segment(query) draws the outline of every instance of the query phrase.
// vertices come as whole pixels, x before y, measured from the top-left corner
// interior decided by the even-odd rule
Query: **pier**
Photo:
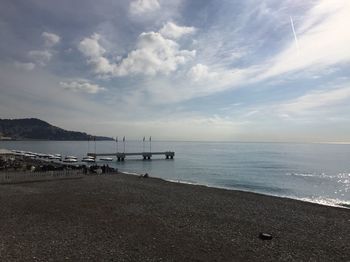
[[[117,161],[123,161],[125,160],[127,156],[140,156],[144,159],[142,160],[149,160],[155,155],[161,155],[165,156],[165,159],[174,159],[175,153],[176,152],[170,151],[167,151],[163,152],[146,152],[126,153],[119,153],[121,152],[115,153],[87,153],[87,156],[95,157],[107,156],[111,156],[116,157]]]

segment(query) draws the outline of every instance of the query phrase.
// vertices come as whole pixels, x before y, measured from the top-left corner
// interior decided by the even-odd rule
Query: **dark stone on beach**
[[[259,236],[260,239],[265,240],[272,240],[272,235],[267,233],[260,233]]]

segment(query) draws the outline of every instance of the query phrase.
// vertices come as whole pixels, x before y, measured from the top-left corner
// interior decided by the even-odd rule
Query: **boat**
[[[82,162],[95,162],[95,158],[90,156],[86,157],[85,156],[82,160]]]
[[[64,160],[63,161],[63,162],[70,163],[74,163],[78,162],[77,157],[73,156],[66,156]]]
[[[104,158],[100,158],[101,161],[112,161],[113,159],[114,158],[106,157]]]
[[[61,157],[60,156],[52,155],[51,155],[50,154],[49,159],[54,160],[61,160]]]
[[[77,159],[70,158],[66,158],[62,161],[68,163],[74,163],[78,162]]]
[[[77,160],[77,157],[73,156],[66,156],[65,159],[73,159]]]

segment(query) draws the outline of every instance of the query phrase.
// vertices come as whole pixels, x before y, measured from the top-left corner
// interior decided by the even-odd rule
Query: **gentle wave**
[[[304,197],[302,198],[298,197],[294,197],[283,195],[259,192],[257,191],[251,191],[252,187],[247,187],[247,186],[240,188],[236,188],[225,186],[219,186],[207,184],[202,184],[195,182],[182,180],[162,179],[163,180],[174,183],[205,186],[205,187],[222,189],[231,190],[237,190],[247,192],[252,192],[264,195],[284,198],[296,200],[310,203],[322,205],[327,206],[350,209],[350,201],[345,201],[337,199],[324,198],[320,197]],[[276,190],[277,189],[273,190],[276,192],[279,191],[283,191],[281,190]]]
[[[346,201],[338,199],[334,199],[318,197],[304,197],[302,198],[293,198],[301,201],[314,203],[322,205],[329,206],[337,207],[350,209],[350,201]]]
[[[327,178],[331,179],[334,178],[343,179],[350,178],[350,173],[339,173],[336,175],[331,175],[324,173],[286,173],[287,176],[305,177],[312,177]]]

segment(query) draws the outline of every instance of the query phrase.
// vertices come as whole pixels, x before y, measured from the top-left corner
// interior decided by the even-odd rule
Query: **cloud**
[[[80,79],[81,80],[77,80],[68,82],[60,82],[60,86],[67,90],[75,92],[79,92],[91,94],[96,94],[102,91],[105,91],[106,89],[102,87],[98,86],[100,85],[90,83],[88,80]]]
[[[276,76],[286,73],[298,71],[306,69],[317,68],[326,68],[341,63],[350,61],[349,42],[350,44],[350,30],[346,29],[350,27],[350,21],[349,17],[350,9],[350,2],[346,0],[333,1],[321,0],[312,8],[299,25],[295,27],[298,37],[299,51],[296,49],[294,41],[291,41],[285,49],[267,62],[266,71],[259,77],[263,79]]]
[[[31,59],[37,64],[43,66],[44,66],[50,61],[52,57],[52,53],[47,50],[33,50],[28,53],[28,54]]]
[[[333,89],[328,90],[316,91],[311,92],[291,101],[285,103],[279,106],[280,110],[287,113],[293,113],[297,114],[304,113],[311,110],[316,109],[323,108],[327,107],[328,108],[332,106],[340,104],[350,99],[350,87],[343,87],[339,88]]]
[[[182,37],[183,35],[195,33],[194,32],[197,30],[193,27],[179,26],[172,22],[168,22],[163,26],[159,32],[164,36],[168,38],[175,39]]]
[[[152,32],[142,33],[139,37],[137,45],[137,49],[129,53],[128,55],[120,64],[116,69],[114,73],[118,75],[138,74],[153,75],[160,73],[167,74],[176,70],[178,66],[187,62],[195,56],[196,52],[195,50],[191,51],[187,50],[180,50],[179,45],[174,41],[163,37],[160,33]]]
[[[196,82],[201,81],[210,80],[214,78],[218,75],[216,72],[209,72],[209,70],[208,66],[201,64],[197,64],[191,68],[187,74],[189,78]]]
[[[92,36],[84,38],[78,45],[78,50],[88,59],[87,61],[88,63],[93,65],[95,74],[111,74],[114,70],[115,65],[111,64],[107,58],[103,56],[106,52],[106,51],[101,45],[98,40],[102,39],[100,35],[95,33]]]
[[[159,73],[164,74],[168,74],[173,71],[177,70],[178,66],[184,64],[195,57],[196,51],[181,50],[179,44],[172,40],[164,38],[160,33],[154,32],[143,32],[138,38],[136,46],[136,49],[128,53],[126,57],[117,64],[109,61],[105,55],[106,51],[99,43],[100,37],[97,33],[92,36],[84,39],[79,43],[78,48],[87,58],[88,63],[93,65],[95,74],[117,76],[124,76],[136,74],[140,74],[152,76]]]
[[[15,61],[17,62],[14,62],[15,67],[22,70],[30,71],[34,69],[35,68],[35,64],[30,62],[26,63],[22,62]]]
[[[45,49],[43,50],[32,50],[28,52],[28,56],[33,61],[30,63],[22,63],[22,65],[17,64],[17,67],[21,67],[23,68],[25,67],[30,70],[34,69],[35,65],[45,66],[51,59],[53,55],[53,51],[51,48],[60,42],[60,37],[57,35],[52,33],[44,32],[41,35],[44,40]]]
[[[129,12],[133,15],[140,15],[146,13],[152,12],[158,10],[160,7],[159,1],[157,0],[134,0],[136,1],[132,1],[129,6]]]
[[[79,51],[80,51],[86,56],[93,59],[96,58],[100,57],[104,54],[106,50],[99,44],[99,39],[100,41],[101,37],[100,35],[95,33],[90,37],[85,38],[79,43],[78,47]]]
[[[53,33],[44,32],[43,31],[42,36],[44,40],[44,43],[46,47],[52,47],[54,46],[60,42],[60,36],[57,35]]]

